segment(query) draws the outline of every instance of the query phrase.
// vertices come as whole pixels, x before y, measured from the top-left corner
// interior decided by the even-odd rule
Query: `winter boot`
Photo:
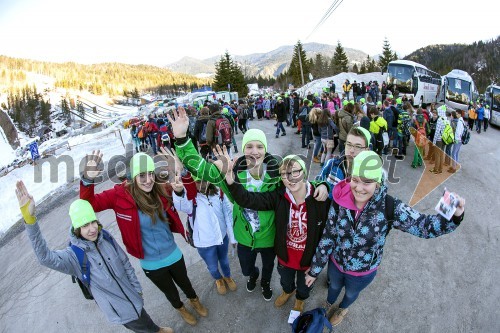
[[[230,277],[223,277],[224,280],[228,286],[229,290],[234,291],[238,290],[237,289],[237,286],[234,280]]]
[[[298,311],[301,313],[303,312],[304,308],[304,300],[302,300],[296,299],[293,309],[293,310]]]
[[[334,326],[336,326],[342,322],[346,314],[348,313],[348,309],[338,308],[330,319],[330,323]]]
[[[160,327],[160,330],[156,333],[174,333],[173,329],[169,327]]]
[[[208,315],[208,311],[207,308],[202,305],[197,296],[196,298],[192,299],[190,299],[190,302],[192,306],[195,310],[200,316],[205,317]]]
[[[282,292],[277,298],[274,303],[274,304],[276,307],[280,307],[284,305],[288,300],[295,292],[294,290],[292,293],[287,293],[284,291],[282,291]]]
[[[186,309],[184,305],[181,308],[177,309],[179,312],[184,321],[190,325],[194,325],[193,326],[197,324],[197,320],[195,316]]]
[[[218,294],[223,295],[227,292],[225,284],[223,279],[222,278],[220,279],[215,280],[216,287]]]

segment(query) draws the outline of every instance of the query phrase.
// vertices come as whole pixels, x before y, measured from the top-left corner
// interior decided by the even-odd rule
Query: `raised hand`
[[[17,181],[15,190],[18,201],[23,217],[28,224],[33,224],[35,221],[34,214],[35,216],[35,203],[32,195],[29,194],[22,180]]]
[[[89,155],[88,153],[86,156],[85,167],[84,165],[83,175],[85,179],[92,181],[97,177],[98,177],[102,170],[99,170],[99,167],[102,162],[102,158],[103,154],[99,150],[95,150]]]
[[[173,162],[175,174],[177,175],[181,175],[182,171],[183,171],[184,167],[183,163],[180,160],[174,150],[168,149],[163,148],[165,147],[160,147],[160,149],[161,153],[159,154],[158,155],[165,159],[169,165],[170,166]]]
[[[186,137],[186,135],[189,125],[189,119],[184,108],[180,107],[177,109],[178,113],[174,110],[171,117],[171,115],[167,113],[167,118],[171,124],[173,133],[176,138],[182,138]]]
[[[223,175],[225,175],[226,181],[230,186],[234,182],[233,176],[234,176],[232,171],[234,166],[234,162],[229,155],[226,145],[221,148],[218,144],[213,150],[213,154],[217,159],[212,162]]]
[[[178,174],[176,174],[173,182],[171,182],[172,189],[177,193],[182,193],[184,190],[184,186],[180,175]]]

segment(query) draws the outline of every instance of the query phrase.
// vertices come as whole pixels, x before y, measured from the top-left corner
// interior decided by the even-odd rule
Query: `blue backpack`
[[[332,329],[332,325],[326,317],[326,312],[324,308],[315,308],[315,309],[305,312],[298,316],[294,321],[292,325],[292,333],[318,333],[323,332],[325,325],[330,333]]]
[[[69,245],[75,254],[80,265],[82,273],[81,277],[72,276],[72,282],[78,284],[85,298],[90,300],[94,299],[91,293],[90,288],[90,265],[84,249],[70,243]],[[116,251],[116,246],[114,240],[107,230],[102,229],[101,231],[105,240],[111,243]]]

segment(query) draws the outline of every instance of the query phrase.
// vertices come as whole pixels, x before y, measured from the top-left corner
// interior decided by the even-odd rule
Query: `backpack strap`
[[[113,238],[110,233],[106,230],[105,229],[101,229],[102,235],[103,233],[103,238],[107,241],[112,244],[116,252],[116,246]]]
[[[196,216],[197,203],[196,198],[193,198],[192,201],[192,205],[193,205],[192,209],[192,213],[187,215],[191,217],[193,222],[193,227],[195,222]]]
[[[70,244],[71,249],[72,249],[76,256],[81,268],[82,274],[81,278],[78,279],[81,281],[88,289],[90,285],[90,264],[88,263],[88,259],[84,250],[76,245]],[[73,282],[75,282],[74,280],[73,278]]]

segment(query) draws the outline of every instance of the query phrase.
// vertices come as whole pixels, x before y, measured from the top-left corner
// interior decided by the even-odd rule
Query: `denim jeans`
[[[283,291],[289,294],[296,290],[296,299],[301,300],[305,300],[309,297],[311,289],[305,283],[305,271],[296,270],[282,265],[278,263],[277,269],[280,276],[280,283],[282,287]]]
[[[318,155],[320,151],[322,146],[321,137],[322,136],[314,136],[314,140],[315,142],[313,152],[313,157],[318,156]]]
[[[262,266],[262,274],[261,283],[266,281],[269,282],[271,281],[272,274],[274,267],[274,260],[276,256],[274,251],[274,247],[264,248],[254,248],[248,247],[238,243],[238,256],[242,272],[243,275],[247,277],[250,276],[256,279],[259,275],[259,269],[255,265],[258,252],[261,254]]]
[[[229,242],[227,234],[223,239],[223,244],[208,247],[204,248],[197,248],[199,254],[202,258],[206,264],[208,270],[214,279],[221,279],[222,276],[219,270],[219,263],[221,268],[223,276],[226,277],[230,277],[231,275],[229,262],[228,255],[228,248]]]
[[[453,144],[453,147],[451,155],[452,157],[452,167],[456,169],[458,165],[459,159],[459,152],[462,145],[461,141],[457,143]]]
[[[302,146],[308,146],[310,141],[311,131],[311,127],[310,123],[304,124],[303,122],[302,127]]]
[[[358,297],[360,292],[372,282],[378,270],[376,270],[369,274],[364,276],[354,276],[341,272],[333,262],[328,264],[328,277],[330,282],[327,300],[329,304],[334,304],[338,297],[343,287],[345,287],[345,294],[339,306],[339,307],[344,309],[349,307]]]
[[[278,121],[277,123],[277,127],[276,134],[278,136],[280,132],[280,128],[282,132],[286,134],[285,129],[283,125],[283,123]]]
[[[157,153],[156,140],[157,140],[156,138],[157,134],[152,134],[154,133],[150,134],[149,133],[149,137],[150,143],[152,147],[154,155],[158,154]]]

